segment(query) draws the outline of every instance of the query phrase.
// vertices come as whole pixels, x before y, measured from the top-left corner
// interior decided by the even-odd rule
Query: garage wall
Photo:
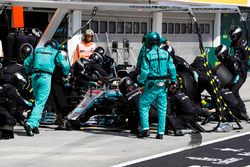
[[[198,39],[198,37],[196,33],[196,29],[194,23],[187,14],[175,13],[166,13],[164,14],[163,25],[163,36],[168,38],[172,43],[175,49],[177,55],[181,56],[182,57],[190,63],[192,62],[197,55],[200,55]],[[201,31],[204,44],[205,47],[211,47],[213,43],[213,31],[214,33],[213,25],[215,14],[196,14],[197,19],[199,24],[200,31]]]
[[[109,40],[110,42],[115,41],[119,41],[119,48],[123,48],[123,40],[129,40],[134,54],[137,58],[141,45],[141,40],[144,33],[152,30],[152,13],[148,12],[128,12],[115,13],[111,11],[107,11],[103,12],[99,11],[98,15],[94,19],[94,20],[89,27],[93,29],[96,32],[101,46],[107,47],[105,32],[108,31]],[[184,57],[188,62],[192,62],[195,57],[199,55],[197,35],[193,23],[187,14],[179,13],[163,13],[163,27],[162,36],[168,38],[172,43],[178,55]],[[202,33],[205,48],[206,47],[211,47],[213,39],[213,21],[215,17],[215,14],[197,14],[197,19],[199,22]],[[86,23],[86,22],[90,17],[86,11],[82,15],[82,25]],[[131,55],[131,65],[136,63]]]

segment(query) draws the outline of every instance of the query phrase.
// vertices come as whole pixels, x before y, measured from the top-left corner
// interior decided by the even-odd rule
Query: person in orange
[[[94,31],[90,29],[87,29],[84,34],[84,38],[82,42],[77,45],[74,55],[73,64],[80,58],[86,58],[88,59],[89,57],[94,51],[97,46],[96,45],[93,41],[94,33]]]

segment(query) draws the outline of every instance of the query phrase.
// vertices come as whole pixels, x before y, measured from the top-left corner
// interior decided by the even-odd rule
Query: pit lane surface
[[[250,134],[246,135],[211,144],[186,150],[181,152],[168,155],[158,158],[153,159],[131,165],[128,167],[150,167],[154,166],[161,167],[169,166],[180,167],[217,167],[222,166],[241,167],[245,167],[250,166]]]
[[[200,135],[186,135],[182,137],[164,136],[164,140],[156,140],[153,132],[150,138],[142,139],[138,139],[127,131],[123,132],[117,132],[105,131],[96,129],[79,131],[55,131],[52,127],[42,128],[40,130],[40,134],[33,137],[27,137],[23,128],[19,126],[15,127],[15,139],[9,140],[0,140],[0,167],[86,167],[103,167],[114,166],[126,162],[164,153],[167,152],[178,153],[187,149],[196,150],[194,147],[200,146],[205,143],[215,140],[242,134],[250,132],[250,123],[242,122],[243,129],[239,131],[236,130],[225,133],[203,133]],[[245,158],[243,160],[236,162],[238,163],[245,162],[245,160],[249,161],[248,157],[240,155],[236,155],[239,153],[250,152],[250,143],[244,148],[233,146],[224,146],[224,140],[219,148],[245,149],[239,152],[223,152],[219,150],[214,150],[215,147],[208,148],[210,152],[212,150],[214,154],[205,154],[209,151],[203,150],[198,157],[217,158],[224,160],[229,157]],[[249,77],[241,90],[241,94],[244,100],[250,100],[250,80]],[[193,165],[201,166],[200,163],[208,163],[207,161],[197,160],[200,158],[192,158]],[[248,114],[250,114],[250,102],[246,102],[246,106],[248,110]],[[214,166],[219,164],[211,164],[211,159],[207,159],[210,165],[205,166]],[[221,154],[230,155],[225,157],[220,158]],[[197,156],[196,152],[195,154],[186,156],[193,157]],[[165,166],[175,167],[174,165],[168,165],[165,162]],[[180,156],[177,161],[182,162]],[[173,150],[178,150],[178,152],[174,152]],[[189,157],[186,161],[190,161]],[[228,165],[235,165],[233,163]]]

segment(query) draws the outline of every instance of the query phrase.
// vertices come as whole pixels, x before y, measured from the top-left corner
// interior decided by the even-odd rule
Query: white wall
[[[195,57],[200,54],[199,50],[199,46],[197,34],[161,34],[168,39],[173,42],[173,45],[177,54],[178,55],[185,58],[188,62],[192,62]],[[125,12],[115,13],[111,11],[107,11],[103,12],[98,10],[97,16],[93,20],[100,21],[143,21],[148,23],[148,31],[151,31],[152,27],[151,25],[153,18],[153,13],[147,12]],[[137,56],[141,47],[141,41],[143,34],[109,34],[109,39],[110,41],[114,40],[119,42],[119,47],[122,48],[122,42],[125,38],[130,41],[130,46],[133,47],[136,56]],[[213,23],[215,19],[215,14],[196,14],[197,19],[199,23],[206,23],[210,24],[210,34],[202,34],[203,39],[205,47],[212,47],[213,43],[213,38],[214,28]],[[167,22],[178,23],[182,22],[187,23],[193,23],[190,18],[186,13],[177,13],[169,12],[163,14],[163,23],[169,23]],[[98,33],[98,37],[101,45],[107,47],[105,35]],[[90,17],[89,12],[84,11],[82,17],[83,20],[88,20]],[[133,61],[130,63],[134,64],[137,63]]]

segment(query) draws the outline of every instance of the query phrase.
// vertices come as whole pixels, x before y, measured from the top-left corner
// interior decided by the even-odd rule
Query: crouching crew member
[[[239,94],[239,90],[244,83],[246,79],[247,75],[247,70],[245,67],[245,66],[244,62],[237,57],[235,56],[230,56],[228,47],[226,47],[225,45],[221,45],[215,48],[215,54],[218,60],[232,73],[233,77],[233,79],[230,84],[226,85],[227,88],[233,92],[237,100],[238,104],[238,109],[239,115],[236,115],[241,119],[243,119],[249,121],[249,117],[247,114],[246,108]]]

